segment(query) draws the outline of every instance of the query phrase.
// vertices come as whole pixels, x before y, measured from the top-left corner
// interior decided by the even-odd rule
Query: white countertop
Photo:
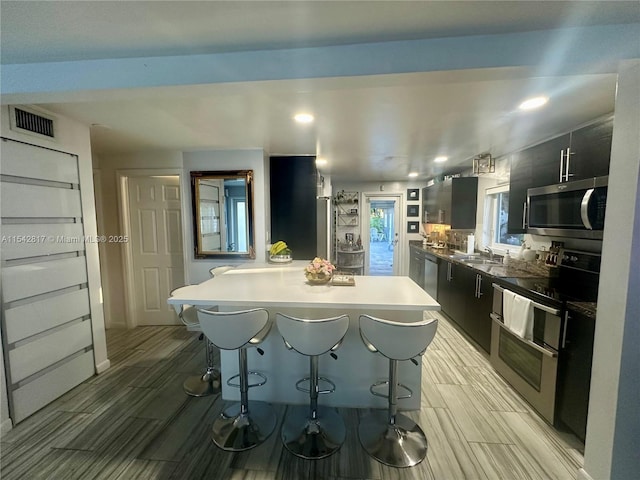
[[[171,304],[210,305],[229,306],[311,308],[393,310],[439,310],[440,306],[435,299],[430,296],[408,277],[355,276],[356,286],[313,285],[307,284],[303,271],[309,261],[294,261],[288,264],[244,264],[223,274],[198,284],[181,288],[167,301]]]
[[[407,277],[355,276],[356,286],[311,285],[306,282],[303,270],[309,261],[294,261],[288,264],[246,263],[202,283],[177,289],[168,302],[178,310],[182,304],[209,306],[217,305],[220,311],[230,311],[247,308],[266,308],[271,318],[278,312],[310,319],[347,314],[350,319],[348,330],[335,358],[324,354],[319,360],[321,372],[336,384],[336,391],[331,395],[323,396],[322,403],[328,406],[358,408],[386,408],[386,399],[370,394],[369,386],[388,374],[388,360],[380,354],[373,354],[364,345],[359,333],[359,315],[368,314],[401,322],[413,322],[422,320],[424,310],[440,310],[439,303]],[[299,353],[287,349],[275,326],[261,345],[264,357],[251,348],[247,351],[249,368],[263,374],[269,379],[266,384],[250,391],[251,399],[287,404],[308,404],[308,394],[298,391],[295,386],[299,379],[309,375],[308,364]],[[399,400],[399,409],[418,410],[421,404],[421,364],[415,365],[411,362],[400,362],[398,370],[404,384],[413,390],[414,394],[411,398]],[[221,376],[226,379],[238,372],[237,352],[220,350]],[[229,387],[223,382],[222,395],[224,400],[238,400],[239,389]]]

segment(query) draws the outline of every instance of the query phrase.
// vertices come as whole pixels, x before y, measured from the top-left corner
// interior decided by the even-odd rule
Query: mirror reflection
[[[195,258],[202,258],[226,256],[255,258],[255,251],[253,243],[253,209],[252,202],[253,196],[252,171],[207,171],[205,172],[191,172],[192,194],[193,201],[195,250]]]

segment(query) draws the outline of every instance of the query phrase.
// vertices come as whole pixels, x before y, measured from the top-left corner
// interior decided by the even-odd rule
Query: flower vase
[[[319,274],[315,274],[307,273],[306,276],[308,282],[312,285],[320,285],[328,283],[331,279],[331,275]]]

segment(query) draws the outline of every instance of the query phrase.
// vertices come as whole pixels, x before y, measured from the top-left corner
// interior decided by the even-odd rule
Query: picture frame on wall
[[[411,222],[407,222],[407,233],[419,233],[419,222],[415,221],[409,221]]]
[[[407,217],[419,217],[419,205],[407,205]]]
[[[410,201],[418,201],[419,199],[419,189],[407,189],[407,200]]]

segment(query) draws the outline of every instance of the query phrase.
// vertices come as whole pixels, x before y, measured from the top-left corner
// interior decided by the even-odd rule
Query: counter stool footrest
[[[390,381],[386,381],[381,381],[374,383],[376,384],[371,385],[370,390],[371,394],[376,396],[385,398],[389,398],[388,393],[386,394],[375,391],[374,389],[378,388],[382,386],[388,386]],[[397,386],[408,393],[401,395],[397,395],[396,399],[400,400],[401,399],[406,399],[411,398],[413,394],[413,390],[405,385],[398,382]]]
[[[317,393],[320,394],[327,394],[332,393],[336,390],[336,386],[334,382],[325,377],[318,377],[318,382],[322,381],[329,384],[329,388],[325,389],[319,389]],[[296,382],[295,386],[297,390],[306,393],[310,393],[310,387],[299,386],[306,382],[310,382],[311,378],[310,377],[306,377]]]
[[[263,379],[264,381],[251,384],[248,385],[248,388],[256,387],[261,386],[267,383],[267,378],[264,374],[257,372],[250,371],[246,374],[257,376]],[[235,383],[232,381],[240,377],[240,374],[236,374],[227,380],[227,385],[231,387],[240,388],[240,383]]]

